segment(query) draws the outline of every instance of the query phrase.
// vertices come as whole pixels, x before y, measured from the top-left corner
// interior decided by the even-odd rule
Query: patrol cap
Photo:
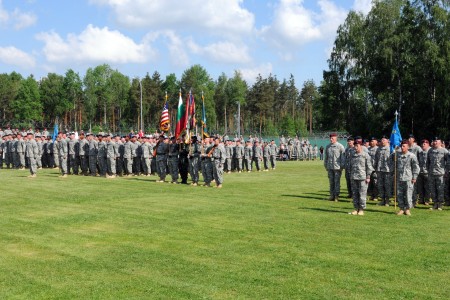
[[[28,136],[29,135],[33,135],[33,133],[32,132],[28,132],[27,135]]]
[[[347,138],[347,141],[354,141],[354,138],[350,136],[350,137]]]
[[[331,132],[330,137],[337,137],[337,133],[332,133]]]
[[[35,137],[39,137],[40,139],[41,135],[40,134],[36,134]]]
[[[390,138],[386,135],[382,135],[381,138],[382,139],[388,139]]]
[[[168,139],[170,138],[166,135],[163,135],[164,139]]]
[[[199,138],[195,135],[190,138],[197,140]]]
[[[370,141],[368,139],[364,139],[364,143],[368,143]]]
[[[409,138],[414,138],[415,140],[415,136],[413,134],[409,134]]]
[[[435,136],[433,139],[433,141],[441,140],[442,139],[438,136]]]
[[[422,139],[421,143],[423,144],[424,143],[428,143],[429,145],[429,140],[427,139]]]
[[[373,140],[377,140],[377,138],[373,136],[369,139],[372,141]]]

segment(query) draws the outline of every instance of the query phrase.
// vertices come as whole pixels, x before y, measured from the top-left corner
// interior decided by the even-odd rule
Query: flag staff
[[[397,152],[398,146],[395,146],[394,151],[394,211],[398,210],[397,209]],[[398,119],[397,121],[398,113],[396,109],[395,114],[395,119],[397,125]]]

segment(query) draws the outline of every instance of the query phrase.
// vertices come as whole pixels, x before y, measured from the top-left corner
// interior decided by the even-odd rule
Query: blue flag
[[[398,125],[397,119],[396,119],[391,133],[390,140],[390,151],[393,152],[395,148],[395,147],[400,146],[402,139],[400,131]]]
[[[58,124],[56,123],[55,122],[54,129],[52,137],[52,138],[53,143],[56,139],[58,134]]]

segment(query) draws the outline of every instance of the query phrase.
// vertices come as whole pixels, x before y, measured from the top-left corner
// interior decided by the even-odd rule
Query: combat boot
[[[410,216],[411,216],[411,213],[409,209],[408,208],[405,212],[405,215]]]
[[[402,210],[401,210],[395,214],[399,216],[402,215],[405,213],[403,210]]]

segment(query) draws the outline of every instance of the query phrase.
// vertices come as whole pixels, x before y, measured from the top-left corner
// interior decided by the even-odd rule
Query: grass
[[[420,206],[412,211],[413,216],[395,216],[393,207],[380,207],[369,201],[366,216],[348,216],[353,204],[346,199],[339,203],[327,201],[327,178],[321,162],[282,162],[275,171],[257,173],[225,174],[224,188],[218,189],[154,183],[155,177],[116,178],[112,180],[79,176],[59,179],[56,170],[39,171],[37,178],[29,179],[27,171],[0,170],[0,270],[0,299],[7,299],[125,299],[168,299],[337,299],[447,299],[450,294],[449,277],[450,248],[449,209],[437,213]]]

